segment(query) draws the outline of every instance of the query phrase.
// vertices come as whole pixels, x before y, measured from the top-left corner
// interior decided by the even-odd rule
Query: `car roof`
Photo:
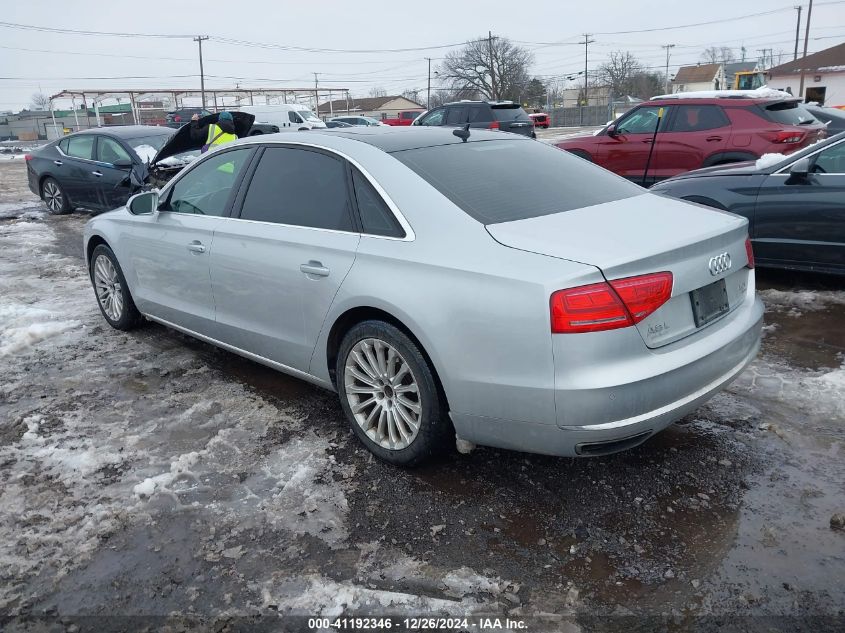
[[[331,139],[342,138],[367,144],[389,153],[413,149],[446,145],[460,144],[464,141],[453,133],[457,128],[433,127],[412,127],[374,126],[372,127],[360,127],[325,129],[312,129],[295,138],[296,141],[311,140],[318,146],[325,142],[326,146],[332,147]],[[467,142],[476,142],[497,140],[527,142],[532,140],[525,136],[471,128]],[[282,143],[292,140],[296,135],[289,132],[269,135],[261,135],[242,140],[241,143],[260,143],[273,142]]]
[[[161,126],[129,125],[125,126],[112,126],[93,128],[74,133],[74,135],[83,134],[105,134],[120,138],[131,138],[154,135],[172,135],[176,131],[172,128]]]

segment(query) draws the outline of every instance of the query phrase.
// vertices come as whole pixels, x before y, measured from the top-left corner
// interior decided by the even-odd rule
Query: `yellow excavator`
[[[765,76],[765,72],[759,71],[737,71],[735,74],[733,88],[735,90],[754,90],[761,87],[766,84]]]

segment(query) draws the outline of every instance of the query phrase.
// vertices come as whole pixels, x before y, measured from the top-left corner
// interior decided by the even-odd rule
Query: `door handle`
[[[97,177],[101,177],[103,175],[102,172],[98,171],[92,171],[91,174]]]
[[[191,242],[187,245],[188,250],[192,252],[198,253],[202,253],[206,252],[206,247],[200,242],[195,240]]]
[[[330,270],[322,265],[321,262],[312,260],[305,264],[300,264],[300,270],[303,274],[324,277],[329,276]]]
[[[59,160],[55,160],[53,161],[56,166],[62,166],[63,164],[63,162]]]
[[[706,140],[707,142],[720,141],[722,140],[722,137],[718,136],[710,136],[712,137],[707,137]]]

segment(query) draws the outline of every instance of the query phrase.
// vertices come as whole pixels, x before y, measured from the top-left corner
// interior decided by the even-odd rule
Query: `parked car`
[[[528,115],[534,123],[535,127],[543,128],[548,129],[550,126],[550,118],[548,114],[541,112],[536,113],[531,113]]]
[[[831,136],[845,131],[845,110],[834,108],[826,107],[810,104],[804,104],[804,108],[814,116],[818,120],[826,125],[827,134]]]
[[[477,444],[557,455],[599,455],[635,446],[697,407],[742,371],[758,352],[763,308],[755,293],[746,219],[654,194],[546,144],[489,131],[386,127],[311,132],[290,145],[280,135],[242,139],[200,157],[159,191],[139,193],[126,206],[91,219],[84,229],[84,250],[99,308],[109,325],[127,331],[147,318],[339,393],[341,405],[354,433],[373,454],[394,464],[412,465],[447,447],[456,435]]]
[[[696,202],[744,216],[750,221],[750,231],[757,263],[762,266],[845,274],[845,132],[787,157],[768,156],[754,163],[743,163],[693,171],[655,185],[651,190],[657,193]]]
[[[78,132],[47,144],[25,155],[29,188],[45,202],[50,212],[55,214],[64,213],[78,207],[101,211],[123,205],[142,185],[147,174],[147,165],[161,148],[174,136],[175,131],[169,127],[147,126],[116,126]]]
[[[306,107],[300,104],[279,104],[277,105],[262,105],[242,106],[238,111],[253,115],[255,119],[255,125],[270,126],[275,126],[277,132],[294,131],[301,131],[322,128],[326,128],[325,123]],[[268,133],[262,129],[261,133]]]
[[[186,125],[175,131],[169,127],[149,126],[120,126],[97,128],[72,134],[35,150],[25,156],[29,188],[44,201],[52,214],[66,213],[77,207],[98,211],[105,211],[124,205],[130,196],[146,186],[162,186],[199,154],[205,139],[194,140],[190,134],[190,127]],[[237,135],[245,137],[253,122],[252,115],[235,111],[233,115]],[[200,126],[216,120],[217,114],[210,114],[199,120]]]
[[[253,136],[263,134],[271,134],[280,132],[280,129],[278,125],[271,124],[265,123],[254,123],[249,131],[248,136]]]
[[[335,120],[330,120],[326,121],[326,128],[345,128],[354,127],[349,123],[343,121]]]
[[[646,185],[693,169],[756,159],[767,153],[791,153],[825,137],[825,128],[797,99],[790,97],[742,97],[741,93],[726,91],[727,97],[703,96],[693,92],[669,96],[643,103],[623,115],[596,134],[562,140],[557,146],[623,176]],[[653,138],[654,142],[647,178],[643,179]],[[661,110],[660,128],[655,135],[658,115]],[[707,92],[703,95],[719,94]]]
[[[397,117],[390,117],[382,119],[382,122],[387,125],[396,126],[408,126],[412,124],[414,120],[425,111],[421,109],[416,110],[402,111],[397,113]]]
[[[469,124],[471,128],[478,128],[510,132],[535,138],[534,125],[530,117],[519,104],[508,101],[459,101],[435,108],[415,120],[412,125],[417,126],[450,126],[457,127]]]
[[[181,108],[167,113],[165,117],[165,125],[172,128],[178,128],[188,123],[195,114],[202,118],[212,113],[203,108],[196,107],[194,108]]]
[[[352,126],[382,126],[385,124],[372,117],[349,115],[333,117],[330,121],[336,121],[348,124]]]

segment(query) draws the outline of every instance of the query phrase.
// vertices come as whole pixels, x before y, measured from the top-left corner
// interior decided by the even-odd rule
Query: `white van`
[[[273,125],[278,126],[280,132],[287,131],[307,130],[326,127],[325,123],[304,105],[298,104],[279,104],[277,105],[261,105],[241,106],[240,111],[255,115],[254,126]]]

